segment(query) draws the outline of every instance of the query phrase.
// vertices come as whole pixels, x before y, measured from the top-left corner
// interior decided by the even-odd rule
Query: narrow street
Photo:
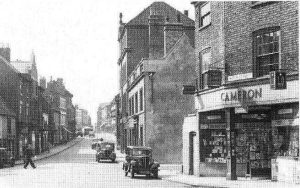
[[[8,168],[0,169],[0,187],[3,188],[47,188],[45,187],[54,188],[66,188],[70,187],[74,188],[79,187],[81,188],[123,187],[187,187],[186,185],[160,180],[162,179],[148,179],[143,176],[137,176],[134,180],[129,177],[125,177],[122,168],[122,162],[115,163],[105,162],[99,163],[95,161],[95,151],[91,149],[91,139],[84,139],[83,141],[57,155],[36,162],[37,168],[33,170],[30,166],[25,170],[21,164],[12,168]]]

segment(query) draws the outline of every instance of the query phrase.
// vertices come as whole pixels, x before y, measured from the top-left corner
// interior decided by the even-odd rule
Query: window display
[[[277,156],[282,156],[299,157],[299,126],[276,126],[278,127],[273,127],[272,131],[274,147],[274,155]]]
[[[226,163],[227,150],[226,149],[226,133],[224,128],[224,130],[220,129],[221,130],[205,130],[205,134],[203,136],[203,144],[204,148],[203,157],[204,161],[210,163]]]
[[[271,140],[271,131],[270,127],[268,123],[258,122],[253,122],[251,123],[241,123],[237,124],[237,128],[236,149],[237,163],[249,163],[251,169],[271,168],[272,149]]]

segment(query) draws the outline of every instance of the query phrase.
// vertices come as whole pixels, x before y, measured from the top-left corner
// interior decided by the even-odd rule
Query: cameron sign
[[[240,89],[233,91],[229,91],[221,93],[221,100],[226,102],[229,101],[250,101],[254,99],[261,98],[262,96],[262,88],[256,88],[254,89]]]

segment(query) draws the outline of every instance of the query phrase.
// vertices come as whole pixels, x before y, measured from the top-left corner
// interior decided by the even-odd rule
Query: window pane
[[[210,2],[207,3],[207,4],[202,7],[200,11],[201,11],[201,16],[203,16],[209,12],[210,12]]]
[[[280,31],[276,31],[278,32],[274,32],[274,39],[275,41],[279,41]]]
[[[268,53],[273,53],[273,43],[269,43],[268,47],[269,45],[269,48]]]
[[[201,61],[202,65],[202,72],[204,72],[208,70],[209,68],[210,63],[211,65],[211,52],[209,51],[207,52],[206,52],[202,54],[202,63]]]
[[[259,46],[258,47],[258,55],[262,55],[262,45],[261,45]]]
[[[263,46],[262,53],[263,54],[268,54],[269,52],[269,45],[267,44],[263,44],[265,45],[261,45]]]
[[[279,43],[278,42],[274,42],[274,52],[279,52]]]
[[[272,32],[271,34],[270,32],[269,42],[272,42],[273,41],[273,37],[274,37]]]
[[[261,44],[262,42],[262,36],[257,36],[257,44]]]
[[[209,24],[210,22],[210,15],[211,14],[207,15],[201,18],[202,20],[201,26],[205,26]]]
[[[264,35],[263,33],[263,43],[268,43],[269,41],[269,33],[265,33]]]

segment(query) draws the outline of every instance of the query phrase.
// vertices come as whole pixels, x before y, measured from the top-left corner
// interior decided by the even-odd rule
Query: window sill
[[[210,23],[206,25],[199,28],[198,31],[200,31],[210,26],[212,24]]]

